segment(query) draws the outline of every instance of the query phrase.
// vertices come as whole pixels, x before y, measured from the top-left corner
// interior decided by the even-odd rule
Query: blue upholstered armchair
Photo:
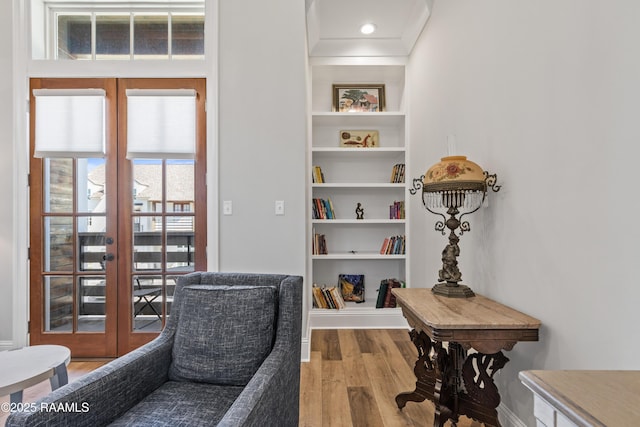
[[[88,407],[88,412],[30,412],[14,413],[7,419],[7,426],[86,426],[95,427],[103,425],[132,426],[297,426],[299,418],[299,397],[302,279],[298,276],[223,273],[193,273],[180,277],[177,283],[170,317],[164,330],[154,341],[116,360],[53,392],[41,401],[74,404],[80,409]]]

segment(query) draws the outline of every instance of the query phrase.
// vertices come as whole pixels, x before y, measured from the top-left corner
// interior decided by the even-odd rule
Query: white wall
[[[303,275],[305,262],[305,204],[306,76],[305,15],[304,2],[293,0],[222,0],[220,4],[219,91],[219,156],[220,160],[219,187],[220,201],[229,200],[233,202],[233,215],[220,217],[220,271],[229,271],[285,273]],[[275,216],[275,200],[285,200],[285,216]]]
[[[0,77],[0,97],[3,101],[0,105],[0,164],[0,198],[3,202],[3,207],[0,211],[0,277],[3,277],[0,281],[0,350],[4,346],[2,341],[7,342],[12,341],[12,284],[14,263],[13,248],[13,225],[14,213],[11,202],[14,201],[14,191],[13,184],[15,171],[13,165],[13,110],[12,103],[13,95],[12,72],[13,67],[12,54],[13,43],[12,26],[12,2],[0,2],[0,16],[5,25],[0,25]]]
[[[636,317],[640,288],[636,268],[640,230],[634,217],[640,206],[635,158],[640,152],[640,57],[637,53],[637,42],[640,38],[640,3],[634,0],[537,0],[436,0],[430,19],[413,52],[410,65],[412,171],[425,170],[447,152],[447,135],[456,134],[458,154],[465,154],[498,176],[503,190],[491,196],[489,207],[469,217],[472,231],[460,238],[462,279],[476,291],[542,320],[539,343],[519,343],[507,356],[512,360],[497,377],[504,403],[528,425],[533,425],[531,393],[516,379],[519,371],[529,369],[640,369],[640,343]],[[445,239],[432,229],[436,218],[421,211],[421,204],[414,203],[412,254],[427,263],[413,262],[413,283],[434,284]]]
[[[219,64],[219,198],[220,202],[219,249],[219,271],[232,271],[305,275],[305,177],[307,105],[306,96],[306,35],[304,2],[297,0],[220,0]],[[285,216],[275,216],[275,200],[282,200],[285,204]],[[222,215],[223,201],[232,201],[233,214],[229,216]],[[303,341],[308,342],[306,316],[303,320]]]

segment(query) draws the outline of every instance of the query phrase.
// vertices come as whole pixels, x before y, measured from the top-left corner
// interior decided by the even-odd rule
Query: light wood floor
[[[410,401],[401,412],[395,404],[395,396],[401,392],[412,391],[415,387],[413,368],[418,352],[410,341],[406,330],[314,330],[311,339],[311,362],[301,363],[300,426],[307,427],[322,426],[389,427],[402,426],[407,427],[430,426],[433,422],[433,404],[429,402],[415,403]],[[68,367],[70,382],[106,363],[105,361],[74,361]],[[50,385],[47,381],[24,390],[24,402],[32,402],[50,393]],[[481,427],[478,423],[462,416],[458,427]],[[8,415],[0,411],[0,426],[3,426]],[[9,396],[2,396],[0,403],[8,402]]]
[[[410,340],[407,330],[342,330],[316,330],[312,332],[310,362],[302,363],[301,376],[300,427],[320,426],[393,427],[397,426],[420,427],[433,425],[433,404],[429,402],[408,402],[402,412],[396,407],[395,396],[400,393],[414,390],[416,380],[413,371],[418,352]],[[462,416],[457,427],[479,427],[482,425]]]

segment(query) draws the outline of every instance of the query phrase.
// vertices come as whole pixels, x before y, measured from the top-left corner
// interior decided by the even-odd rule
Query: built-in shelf
[[[358,225],[381,224],[405,224],[406,220],[404,219],[361,219],[363,220],[355,219],[313,219],[312,222],[314,224],[323,224],[338,225],[342,224],[349,225]]]
[[[315,188],[374,188],[378,189],[393,188],[405,189],[405,183],[315,183],[311,185]]]
[[[406,148],[402,147],[388,147],[366,148],[337,147],[313,147],[312,150],[315,153],[357,153],[365,155],[373,155],[379,153],[387,153],[391,152],[404,153]]]
[[[308,233],[313,242],[320,236],[329,253],[325,255],[314,255],[310,243],[308,255],[308,285],[333,286],[337,284],[339,274],[363,274],[365,278],[365,304],[348,303],[346,310],[312,309],[308,312],[310,328],[330,327],[335,328],[385,328],[406,327],[406,322],[399,309],[376,309],[377,291],[382,280],[392,278],[405,281],[409,287],[407,245],[405,240],[405,254],[379,254],[385,239],[406,236],[409,224],[405,216],[409,206],[404,206],[405,219],[390,219],[407,200],[407,185],[403,182],[394,182],[398,165],[404,164],[404,178],[410,176],[406,168],[408,154],[406,136],[407,118],[404,109],[405,87],[405,64],[394,59],[378,58],[363,65],[344,64],[340,61],[332,65],[326,58],[319,62],[311,61],[311,125],[308,149]],[[357,83],[368,82],[385,84],[386,112],[332,112],[332,83]],[[349,130],[378,131],[379,141],[376,147],[344,147],[340,145],[340,133]],[[331,200],[336,219],[312,219],[313,199]],[[321,167],[324,183],[315,183],[311,178],[314,167]],[[359,209],[364,209],[364,219],[357,219]],[[310,308],[312,299],[308,291]]]
[[[321,255],[312,255],[312,259],[317,260],[391,260],[404,260],[406,257],[406,255],[390,255],[375,253],[364,253],[360,252],[352,253],[348,252],[346,253],[332,253]]]

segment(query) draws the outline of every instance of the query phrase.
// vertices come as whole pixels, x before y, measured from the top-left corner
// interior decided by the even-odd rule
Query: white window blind
[[[195,158],[196,136],[196,91],[191,89],[168,89],[164,90],[128,89],[126,93],[127,97],[127,158],[131,159],[140,158],[153,158],[188,159]]]
[[[35,157],[64,157],[69,158],[104,157],[105,151],[105,91],[101,89],[34,89],[33,93],[35,98]]]

